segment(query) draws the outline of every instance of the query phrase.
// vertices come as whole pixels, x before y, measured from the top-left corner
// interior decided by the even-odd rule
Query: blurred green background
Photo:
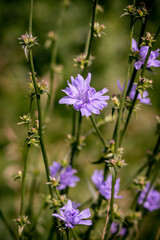
[[[17,126],[20,116],[28,113],[29,109],[28,87],[29,79],[29,65],[25,58],[24,53],[18,42],[18,38],[28,30],[29,1],[25,0],[0,0],[0,27],[1,31],[0,44],[0,106],[1,106],[0,117],[0,207],[15,229],[14,219],[19,215],[21,182],[13,180],[18,171],[23,169],[22,156],[22,146],[27,133],[24,126]],[[53,161],[62,161],[70,145],[65,141],[67,134],[71,132],[72,112],[72,107],[68,107],[58,104],[59,99],[65,95],[60,90],[66,87],[67,80],[70,80],[70,76],[76,76],[78,71],[74,64],[73,58],[83,52],[88,33],[91,16],[92,4],[92,0],[71,0],[69,5],[64,11],[62,8],[62,1],[48,0],[34,0],[33,25],[33,35],[38,37],[39,46],[34,47],[33,51],[35,67],[37,74],[39,80],[49,81],[49,68],[51,57],[51,53],[50,48],[45,48],[45,44],[47,37],[49,31],[59,32],[57,55],[56,59],[57,63],[63,66],[63,72],[54,79],[55,88],[54,105],[51,111],[51,116],[46,120],[45,137],[46,147],[48,152],[49,164]],[[91,84],[96,90],[100,90],[105,87],[109,89],[108,95],[112,98],[112,94],[119,92],[116,82],[119,78],[122,84],[126,76],[128,58],[129,20],[127,16],[120,18],[123,13],[123,8],[132,2],[125,0],[115,0],[101,1],[99,0],[99,4],[103,7],[104,11],[98,14],[96,20],[102,23],[106,26],[105,33],[100,39],[94,39],[91,52],[94,57],[93,63],[88,70],[92,75],[92,80]],[[155,132],[156,127],[155,116],[159,114],[160,102],[159,98],[160,90],[160,69],[156,68],[152,68],[154,73],[146,73],[146,77],[153,80],[153,89],[149,91],[152,104],[151,106],[142,105],[141,110],[137,112],[137,117],[132,117],[123,145],[125,149],[125,159],[128,164],[120,174],[122,187],[134,173],[138,167],[144,163],[147,149],[152,150],[155,144],[156,139]],[[94,170],[97,166],[90,164],[91,161],[96,161],[100,155],[102,150],[101,144],[95,135],[90,135],[85,142],[86,144],[75,161],[74,167],[78,169],[78,175],[81,179],[76,188],[70,190],[69,195],[71,199],[81,203],[91,197],[90,186],[90,178]],[[31,184],[32,174],[36,168],[39,172],[36,182],[36,195],[34,201],[34,214],[38,211],[39,204],[36,203],[42,202],[42,194],[47,191],[45,183],[46,179],[44,170],[43,161],[39,150],[32,149],[29,155],[29,159],[27,179],[27,187],[26,206],[28,202]],[[156,233],[153,227],[157,228],[159,211],[150,214],[143,223],[143,237],[140,239],[154,239]],[[160,12],[160,5],[159,0],[155,0],[152,7],[152,11],[148,21],[146,30],[154,34],[159,26]],[[132,201],[133,190],[122,190],[123,199],[117,201],[122,209],[128,209]],[[46,234],[46,224],[51,223],[50,211],[46,210],[40,220],[40,225],[38,230],[42,235]],[[100,128],[101,131],[106,140],[111,139],[115,122],[111,122]],[[1,220],[0,219],[0,239],[7,240],[12,239]],[[89,120],[83,119],[82,134],[86,133],[92,126]],[[110,100],[108,107],[103,110],[101,117],[111,114],[112,105]],[[141,26],[141,22],[137,21],[134,34],[134,38],[138,41],[139,31]],[[154,46],[154,50],[160,47],[160,36]],[[62,24],[60,29],[58,29],[58,23],[60,16]],[[46,101],[46,96],[43,96],[43,106]],[[95,116],[97,122],[101,116]],[[103,165],[98,165],[98,168],[103,168]],[[99,235],[94,235],[97,240]]]

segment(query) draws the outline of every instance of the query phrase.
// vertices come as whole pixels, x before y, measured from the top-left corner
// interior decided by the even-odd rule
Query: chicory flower
[[[58,190],[62,190],[66,188],[67,187],[74,187],[79,180],[80,180],[79,177],[78,177],[73,174],[77,173],[77,170],[72,168],[70,165],[67,167],[66,168],[64,167],[59,163],[54,161],[52,165],[52,166],[48,167],[50,168],[50,173],[52,178],[55,177],[58,181],[59,179],[59,186],[57,188]]]
[[[79,210],[77,208],[73,207],[73,204],[71,200],[68,200],[67,204],[60,208],[60,214],[57,214],[55,213],[51,215],[60,219],[64,222],[66,227],[70,228],[74,228],[77,225],[92,225],[92,221],[90,220],[85,220],[91,216],[91,214],[89,208],[84,210],[81,212],[79,212]]]
[[[91,77],[91,73],[88,73],[88,77],[84,80],[84,79],[79,73],[76,78],[71,77],[71,85],[68,80],[68,87],[62,91],[66,93],[68,95],[60,99],[59,103],[62,104],[73,105],[74,109],[81,112],[81,115],[84,116],[89,117],[92,113],[96,114],[100,114],[100,110],[101,110],[109,104],[105,101],[109,99],[109,96],[102,96],[109,90],[105,88],[103,90],[96,92],[96,90],[90,86]]]
[[[147,91],[144,91],[143,94],[143,98],[140,93],[138,94],[137,98],[140,102],[141,103],[149,105],[151,105],[151,102],[149,97],[147,96],[149,95]],[[134,83],[129,94],[129,98],[132,100],[134,99],[136,92],[137,85],[138,84]],[[123,88],[125,87],[122,88],[120,84],[119,80],[117,80],[117,85],[121,92],[123,92]]]
[[[147,183],[145,188],[141,193],[138,199],[138,204],[143,204],[144,208],[148,209],[149,211],[153,211],[160,208],[160,192],[159,192],[151,187],[150,191],[149,192],[145,201],[145,203],[144,200],[147,192],[148,192],[150,185],[150,183]],[[144,202],[144,204],[142,203]]]
[[[99,191],[102,196],[107,199],[111,199],[112,180],[112,175],[108,175],[107,179],[104,182],[103,177],[103,170],[95,170],[95,171],[91,178],[93,183],[94,183],[96,187]],[[117,195],[119,191],[120,185],[120,181],[119,177],[116,181],[116,182],[114,190],[114,198],[120,198],[123,196],[119,196]]]
[[[138,62],[137,60],[134,64],[134,66],[138,71],[141,68],[145,61],[149,48],[149,46],[142,46],[139,50],[138,47],[137,43],[133,38],[132,41],[132,48],[133,52],[135,52],[139,53],[138,59],[139,57]],[[157,51],[151,51],[147,64],[147,68],[149,68],[153,66],[156,67],[160,67],[160,61],[155,58],[159,57],[159,53],[160,49],[155,50]]]

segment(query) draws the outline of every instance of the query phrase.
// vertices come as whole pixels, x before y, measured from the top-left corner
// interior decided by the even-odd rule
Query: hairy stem
[[[23,154],[24,167],[22,177],[22,183],[21,198],[21,204],[20,211],[20,215],[22,218],[24,214],[25,216],[24,198],[25,200],[25,188],[26,178],[27,166],[28,154],[29,146],[27,141],[24,145]]]

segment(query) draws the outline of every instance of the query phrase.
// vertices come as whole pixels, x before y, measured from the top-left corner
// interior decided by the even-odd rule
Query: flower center
[[[76,210],[75,209],[71,209],[69,210],[64,212],[65,218],[66,218],[66,222],[68,222],[72,224],[74,224],[75,220],[75,219],[77,216]]]

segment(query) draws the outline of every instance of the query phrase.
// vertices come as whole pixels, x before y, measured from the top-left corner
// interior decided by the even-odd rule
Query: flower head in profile
[[[60,190],[65,189],[67,187],[74,187],[79,180],[80,180],[79,177],[78,177],[73,174],[77,173],[77,170],[72,168],[70,165],[67,167],[66,168],[64,167],[59,163],[54,161],[52,165],[52,166],[48,167],[50,168],[50,173],[52,178],[55,177],[58,181],[59,179],[59,186],[57,187],[59,191]]]
[[[109,96],[102,96],[108,91],[105,87],[103,90],[96,92],[96,90],[90,86],[91,76],[89,72],[88,75],[86,79],[84,81],[84,79],[79,73],[75,80],[72,76],[71,78],[71,82],[70,84],[68,80],[68,87],[62,91],[66,93],[68,95],[60,99],[59,103],[62,104],[73,105],[74,109],[81,112],[82,116],[86,116],[87,117],[91,115],[92,113],[96,114],[100,114],[100,110],[101,110],[109,104],[105,101],[109,99]]]
[[[137,98],[139,101],[139,102],[144,104],[151,105],[151,102],[149,97],[147,96],[149,95],[147,91],[144,91],[143,94],[143,96],[141,96],[140,92],[137,97]],[[135,96],[136,92],[137,85],[138,84],[134,83],[131,89],[129,96],[130,99],[133,100]],[[120,84],[119,80],[117,80],[117,85],[121,92],[123,92],[124,87],[122,88]]]
[[[141,193],[138,199],[138,204],[141,204],[139,205],[143,204],[144,207],[145,208],[149,210],[149,211],[153,211],[160,208],[160,193],[156,190],[151,187],[151,188],[144,203],[144,205],[143,202],[145,198],[146,194],[148,191],[150,187],[150,183],[147,183],[145,188]]]
[[[92,221],[90,220],[85,220],[91,216],[91,214],[89,208],[84,210],[81,212],[79,212],[79,210],[73,206],[73,204],[71,200],[68,200],[67,204],[63,206],[60,210],[60,214],[53,214],[51,215],[60,219],[64,222],[66,227],[70,228],[74,228],[77,225],[92,225]]]
[[[138,62],[137,60],[134,64],[134,66],[138,71],[141,68],[144,63],[148,52],[149,46],[142,46],[139,50],[138,47],[137,43],[133,38],[132,41],[132,48],[133,52],[137,52],[138,54]],[[149,68],[153,66],[154,67],[160,67],[160,61],[155,58],[159,57],[159,53],[160,49],[155,50],[157,51],[151,51],[147,64],[147,68]]]
[[[102,196],[107,199],[111,199],[112,180],[112,175],[108,175],[107,179],[104,182],[103,177],[103,170],[95,170],[95,171],[91,178],[93,183],[94,183],[96,187],[99,191]],[[117,179],[116,182],[114,190],[114,198],[120,198],[123,196],[119,196],[117,195],[119,191],[120,185],[120,179]]]

